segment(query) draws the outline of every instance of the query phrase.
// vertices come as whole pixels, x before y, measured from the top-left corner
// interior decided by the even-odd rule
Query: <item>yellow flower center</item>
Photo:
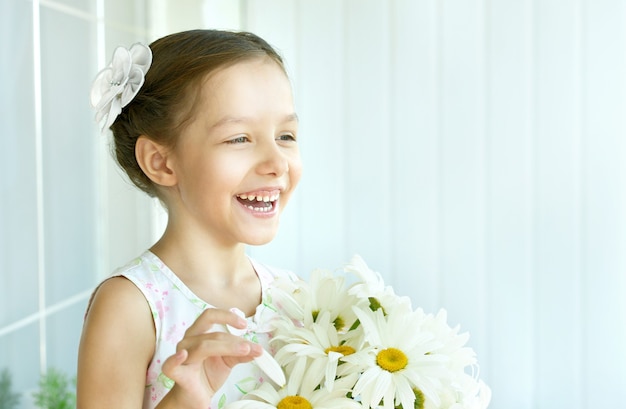
[[[325,352],[327,354],[330,352],[337,352],[345,356],[353,354],[356,352],[354,348],[350,346],[346,345],[342,345],[340,346],[332,346],[326,349]]]
[[[395,372],[400,370],[406,367],[408,363],[408,359],[406,355],[400,350],[395,348],[390,348],[382,350],[378,353],[376,359],[376,363],[382,368],[390,372]]]
[[[311,403],[306,399],[300,396],[287,396],[280,401],[276,407],[278,409],[313,409]]]

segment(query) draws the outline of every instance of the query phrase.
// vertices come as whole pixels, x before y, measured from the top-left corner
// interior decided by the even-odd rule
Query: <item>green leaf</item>
[[[0,409],[12,409],[17,408],[20,400],[20,394],[12,391],[12,382],[11,375],[8,369],[4,368],[0,374]]]
[[[71,379],[64,373],[54,368],[49,368],[47,372],[40,377],[39,384],[39,390],[33,393],[35,404],[38,408],[45,409],[72,409],[76,407],[76,394],[75,396],[76,381],[75,377]]]

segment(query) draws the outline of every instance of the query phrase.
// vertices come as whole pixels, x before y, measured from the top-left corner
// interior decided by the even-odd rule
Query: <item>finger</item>
[[[223,357],[222,358],[225,364],[232,368],[238,364],[247,363],[253,361],[259,357],[253,357],[249,355],[245,355],[247,356],[239,356],[235,357],[231,356]]]
[[[184,336],[192,336],[206,333],[206,332],[211,331],[216,324],[223,325],[229,325],[236,328],[247,328],[247,321],[233,312],[221,309],[209,308],[203,312],[187,330]]]
[[[173,380],[177,380],[178,370],[184,363],[188,357],[188,351],[183,349],[179,351],[175,354],[166,359],[162,366],[162,372],[169,378]]]
[[[186,350],[189,354],[184,364],[199,362],[204,360],[209,357],[243,357],[252,359],[259,356],[263,353],[263,349],[260,345],[226,333],[212,333],[191,337],[187,337],[181,341],[178,345],[179,350]]]

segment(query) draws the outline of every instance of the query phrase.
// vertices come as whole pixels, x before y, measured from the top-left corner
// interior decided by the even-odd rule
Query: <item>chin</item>
[[[257,235],[253,237],[249,237],[244,241],[247,245],[256,246],[260,246],[268,244],[276,237],[276,232],[272,232],[271,234],[263,235]]]

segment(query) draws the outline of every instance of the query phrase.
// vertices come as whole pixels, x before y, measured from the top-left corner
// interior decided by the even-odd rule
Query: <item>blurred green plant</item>
[[[39,408],[44,409],[74,409],[76,406],[76,378],[70,378],[62,372],[53,368],[49,368],[47,372],[41,376],[39,383],[39,390],[33,393],[35,405]]]
[[[8,369],[4,368],[0,374],[0,409],[13,409],[17,407],[20,400],[20,394],[13,392],[12,387],[12,382],[11,375]]]

